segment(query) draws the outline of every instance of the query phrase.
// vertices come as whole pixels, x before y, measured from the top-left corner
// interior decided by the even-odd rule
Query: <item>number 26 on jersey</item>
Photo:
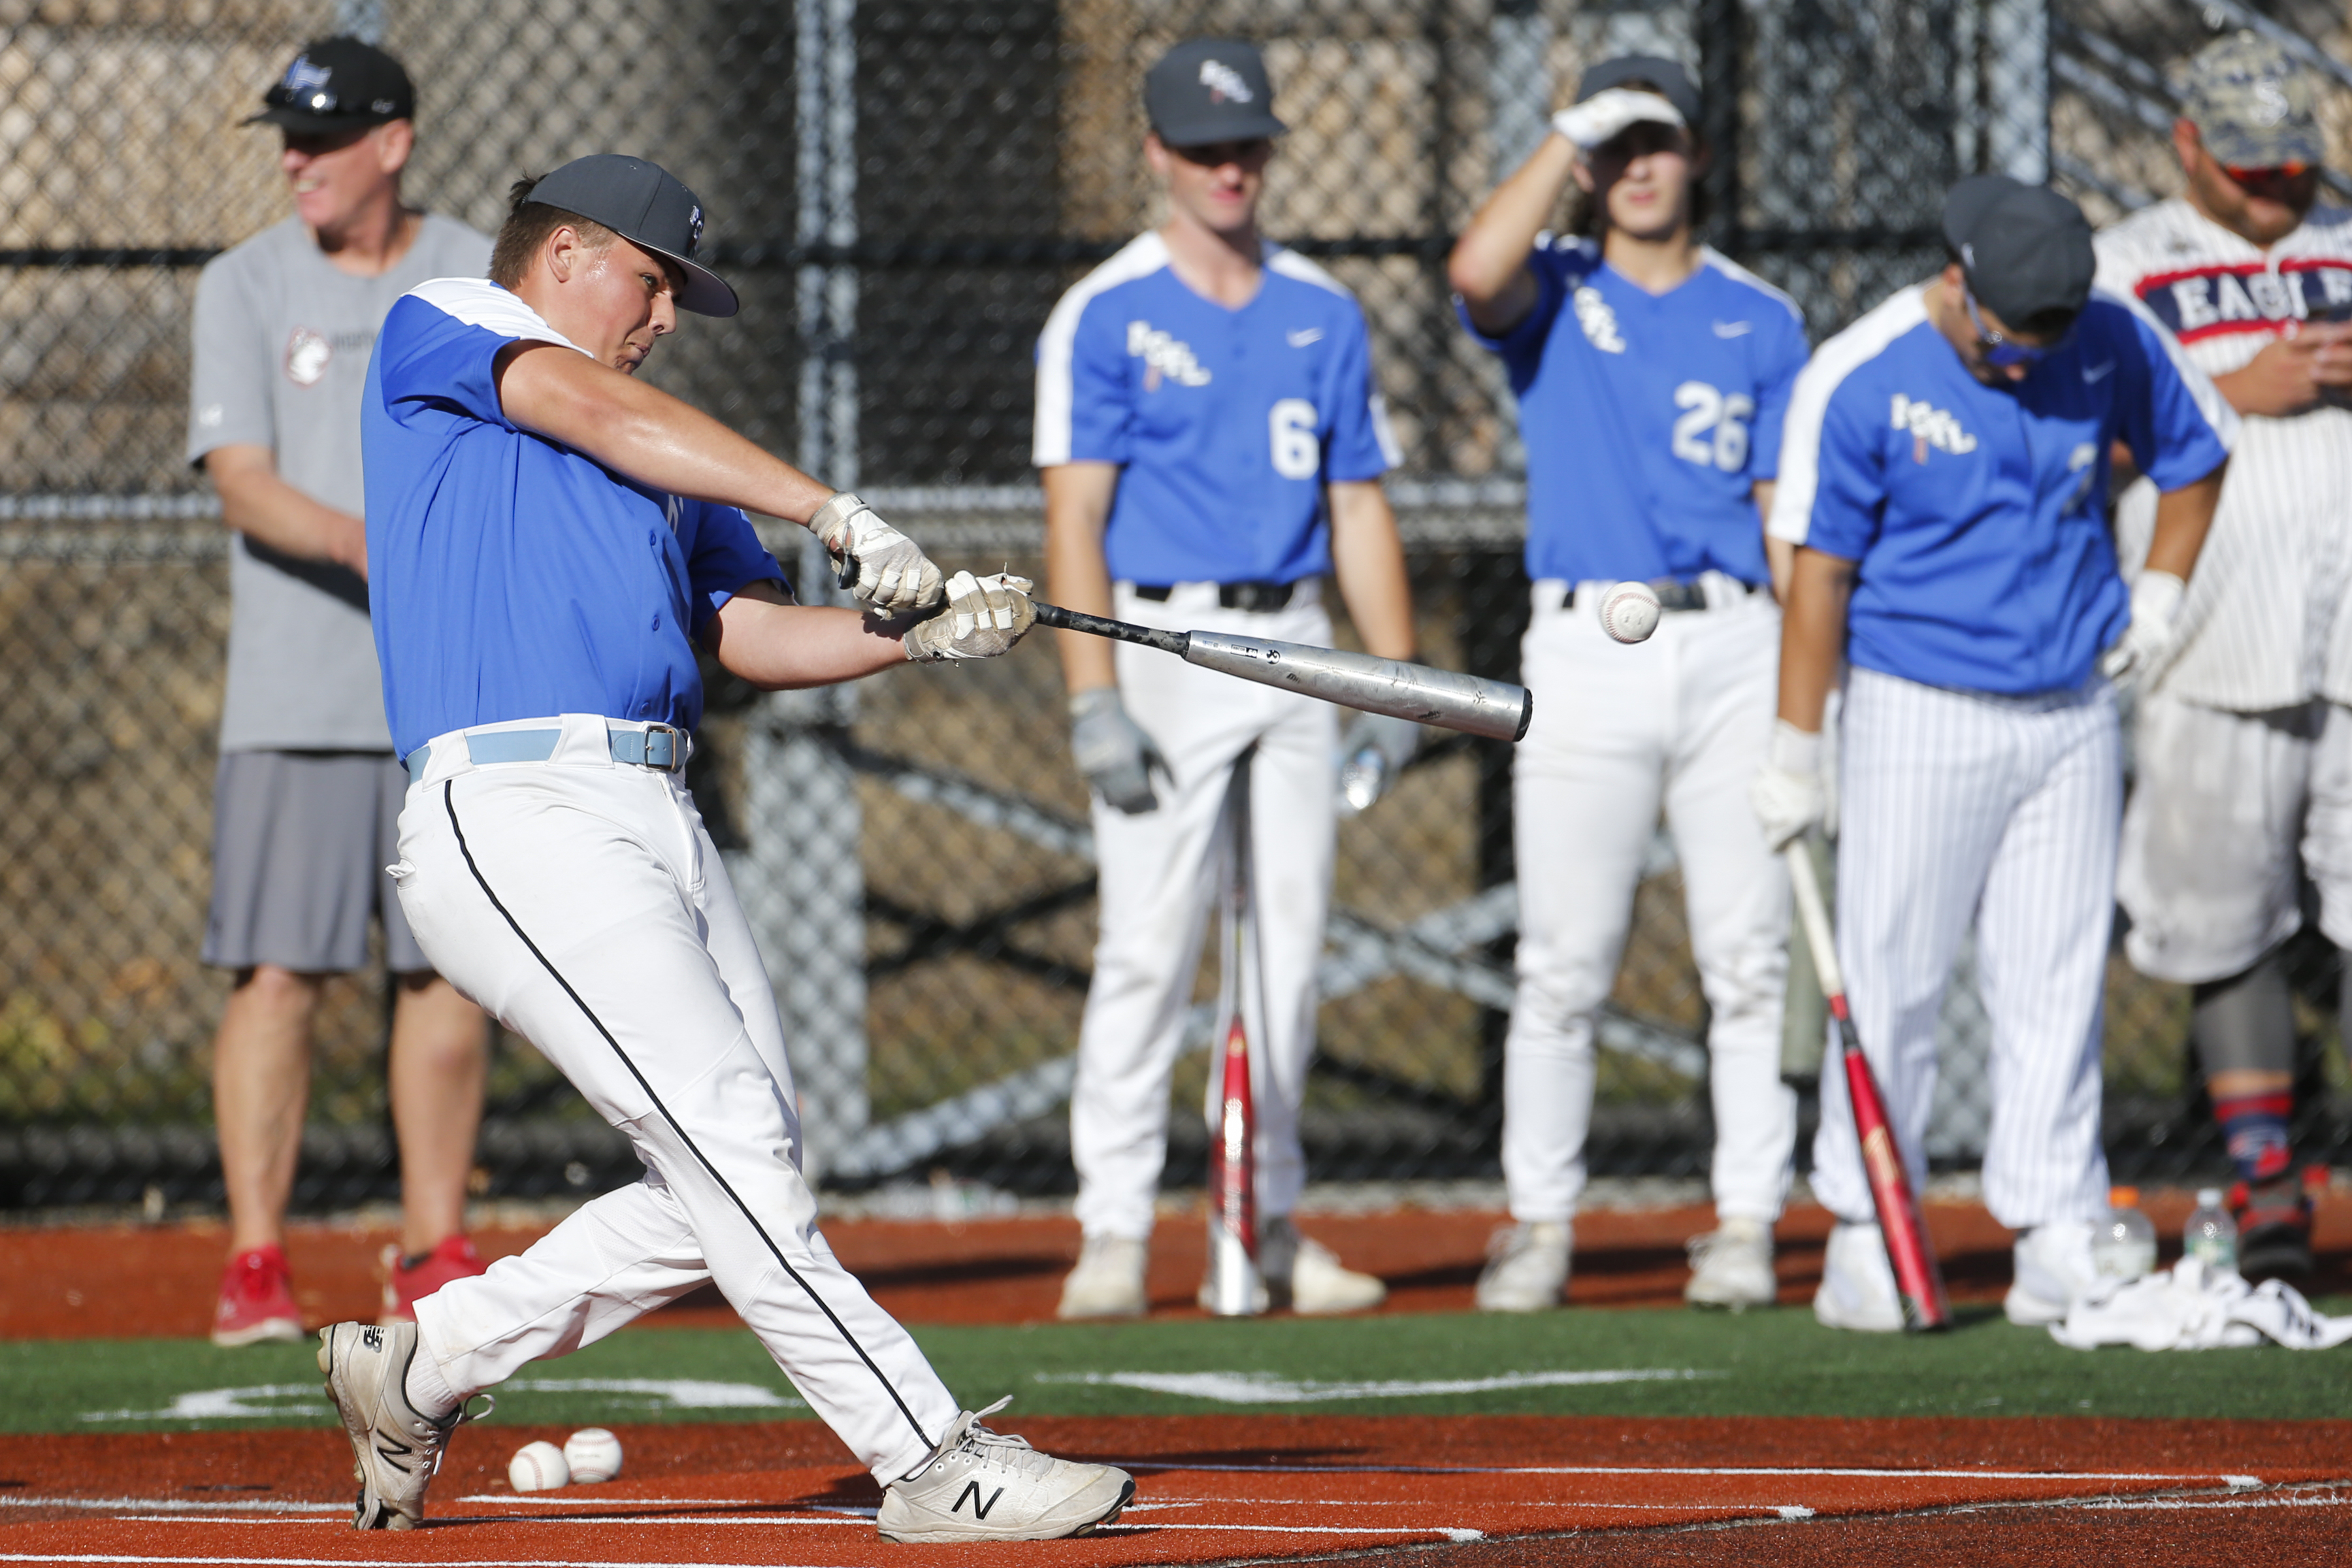
[[[1685,411],[1672,426],[1672,449],[1675,458],[1727,473],[1740,471],[1748,459],[1749,441],[1748,424],[1755,410],[1754,399],[1740,394],[1725,395],[1710,384],[1690,380],[1677,386],[1673,396],[1676,407]]]

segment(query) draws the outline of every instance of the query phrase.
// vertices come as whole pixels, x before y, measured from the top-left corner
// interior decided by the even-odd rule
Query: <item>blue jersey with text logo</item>
[[[1112,577],[1151,586],[1190,582],[1292,582],[1330,570],[1323,495],[1326,483],[1374,480],[1399,459],[1373,379],[1366,323],[1353,297],[1318,267],[1279,247],[1266,246],[1259,291],[1237,310],[1201,297],[1176,276],[1160,235],[1143,234],[1064,295],[1038,342],[1034,462],[1040,468],[1097,460],[1123,468],[1103,542]]]
[[[437,735],[479,724],[579,712],[693,728],[701,717],[703,697],[692,639],[744,584],[784,576],[740,510],[655,492],[550,439],[519,429],[503,415],[493,374],[498,353],[519,340],[572,346],[517,296],[485,279],[443,279],[424,283],[394,304],[378,338],[362,397],[362,424],[372,615],[394,744],[402,756]]]
[[[2207,379],[2139,312],[2110,296],[2095,292],[2070,338],[2019,383],[1980,384],[1929,318],[1923,286],[1904,289],[1824,345],[1799,380],[1789,416],[1771,527],[1773,535],[1859,563],[1849,612],[1849,658],[1853,664],[1927,685],[2011,695],[2072,689],[2088,678],[2097,655],[2122,633],[2130,614],[2106,516],[2111,445],[2120,439],[2160,490],[2194,483],[2222,463],[2237,436],[2238,418]]]
[[[1606,265],[1594,240],[1540,236],[1528,263],[1538,297],[1528,316],[1501,336],[1471,332],[1502,357],[1517,400],[1528,472],[1527,569],[1531,577],[1570,580],[1689,578],[1712,569],[1753,584],[1769,581],[1753,484],[1772,479],[1787,400],[1808,352],[1801,311],[1788,296],[1709,249],[1689,279],[1663,295],[1652,295]]]

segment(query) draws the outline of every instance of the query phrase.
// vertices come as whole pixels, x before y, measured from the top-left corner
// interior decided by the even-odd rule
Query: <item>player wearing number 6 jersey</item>
[[[1565,1285],[1595,1082],[1595,1024],[1618,967],[1646,853],[1663,807],[1683,863],[1693,942],[1708,1005],[1717,1230],[1694,1241],[1690,1301],[1736,1310],[1773,1300],[1770,1232],[1786,1194],[1795,1129],[1794,1098],[1779,1079],[1789,910],[1788,881],[1742,805],[1742,790],[1766,753],[1780,623],[1759,510],[1772,479],[1783,411],[1807,347],[1793,301],[1694,240],[1699,100],[1685,71],[1670,60],[1630,56],[1592,67],[1550,136],[1484,205],[1455,249],[1449,269],[1472,331],[1503,358],[1518,400],[1528,468],[1528,574],[1536,581],[1521,678],[1536,695],[1534,727],[1515,753],[1515,835],[1520,908],[1517,991],[1506,1047],[1503,1157],[1512,1218],[1477,1289],[1482,1309],[1527,1311],[1556,1304]],[[1601,593],[1624,579],[1651,582],[1666,612],[1652,639],[1633,648],[1609,640],[1594,613]],[[1587,235],[1541,234],[1572,180],[1585,194]]]
[[[1331,640],[1318,580],[1333,572],[1366,648],[1387,658],[1412,657],[1411,605],[1402,552],[1379,478],[1396,459],[1373,381],[1364,317],[1349,291],[1316,265],[1258,237],[1255,213],[1279,122],[1258,51],[1234,39],[1179,43],[1147,76],[1148,158],[1166,186],[1170,216],[1076,284],[1053,311],[1038,344],[1034,459],[1045,474],[1051,597],[1066,607],[1171,629],[1202,627],[1319,645]],[[1255,1053],[1259,1264],[1276,1305],[1333,1312],[1376,1305],[1384,1289],[1297,1235],[1289,1219],[1305,1178],[1296,1118],[1314,1034],[1316,984],[1332,868],[1339,733],[1332,707],[1296,693],[1235,684],[1148,651],[1066,632],[1061,646],[1071,698],[1076,760],[1094,788],[1101,921],[1072,1099],[1072,1137],[1086,1245],[1059,1305],[1063,1317],[1129,1316],[1145,1310],[1145,1258],[1166,1143],[1170,1074],[1180,1049],[1213,889],[1219,810],[1237,758],[1250,749],[1253,858],[1265,1016],[1246,1016]],[[1417,726],[1366,715],[1351,722],[1349,752],[1377,746],[1394,770],[1411,754]]]

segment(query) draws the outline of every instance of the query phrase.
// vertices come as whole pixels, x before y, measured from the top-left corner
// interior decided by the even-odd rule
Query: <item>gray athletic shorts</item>
[[[352,972],[368,967],[368,918],[376,912],[383,921],[388,965],[394,973],[430,971],[399,906],[394,883],[383,868],[398,858],[396,822],[409,781],[400,763],[390,754],[253,751],[223,753],[216,771],[213,854],[214,886],[202,957],[206,964],[240,971],[264,963],[303,973]]]

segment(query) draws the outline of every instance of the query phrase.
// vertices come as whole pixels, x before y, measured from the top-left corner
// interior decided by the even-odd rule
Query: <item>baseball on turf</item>
[[[623,1447],[614,1433],[604,1428],[586,1428],[574,1432],[565,1442],[561,1455],[567,1463],[572,1481],[580,1484],[593,1484],[612,1480],[620,1473],[623,1462]]]
[[[570,1483],[572,1476],[562,1450],[547,1441],[533,1441],[518,1450],[509,1463],[509,1478],[513,1489],[520,1493],[562,1488]]]
[[[1656,595],[1647,584],[1634,580],[1617,583],[1602,595],[1597,609],[1601,626],[1612,639],[1628,644],[1643,642],[1652,635],[1657,625],[1662,611]]]

